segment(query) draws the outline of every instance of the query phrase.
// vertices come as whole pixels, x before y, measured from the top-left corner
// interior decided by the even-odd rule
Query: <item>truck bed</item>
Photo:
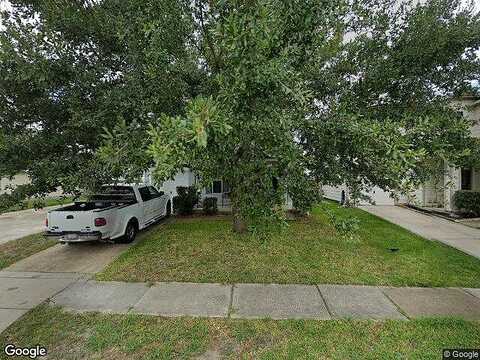
[[[130,201],[120,200],[97,200],[95,201],[90,201],[76,202],[72,205],[67,206],[63,207],[53,210],[59,212],[79,212],[95,210],[104,210],[113,207],[118,207],[130,205],[136,202],[131,200]]]

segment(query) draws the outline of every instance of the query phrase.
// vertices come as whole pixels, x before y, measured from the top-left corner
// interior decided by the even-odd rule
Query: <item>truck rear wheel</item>
[[[137,227],[134,221],[130,221],[127,226],[125,232],[124,236],[121,239],[121,243],[130,243],[134,241],[136,236],[137,231]]]

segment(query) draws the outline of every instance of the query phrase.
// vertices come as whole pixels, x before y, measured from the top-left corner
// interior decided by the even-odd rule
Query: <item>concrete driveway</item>
[[[81,279],[85,280],[90,278],[105,267],[124,251],[141,239],[148,230],[141,232],[133,244],[87,243],[80,243],[72,245],[57,245],[40,252],[18,262],[0,271],[0,333],[29,310],[67,288]],[[164,221],[153,227],[162,226],[168,221]]]
[[[130,245],[122,244],[85,243],[73,245],[58,245],[54,246],[16,263],[0,272],[0,333],[12,323],[22,316],[28,311],[61,291],[78,280],[91,278],[93,274],[101,270]]]
[[[396,206],[362,206],[361,208],[370,213],[387,220],[421,236],[431,240],[437,240],[475,257],[480,258],[480,229],[473,228],[451,221],[437,217],[424,214],[404,207]]]
[[[13,272],[36,272],[59,273],[72,273],[93,274],[100,271],[121,253],[128,248],[131,244],[84,243],[73,244],[75,245],[60,244],[52,247],[33,255],[14,264],[3,270]]]
[[[37,211],[32,209],[2,214],[0,216],[0,244],[29,235],[41,232],[45,229],[45,222],[46,212],[57,207],[49,207]]]

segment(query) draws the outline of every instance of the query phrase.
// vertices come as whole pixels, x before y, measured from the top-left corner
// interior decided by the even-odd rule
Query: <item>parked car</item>
[[[63,243],[69,243],[89,241],[113,241],[127,243],[133,242],[138,231],[147,227],[163,217],[168,217],[171,213],[171,199],[168,195],[158,191],[154,186],[139,184],[137,185],[107,185],[102,187],[100,192],[89,197],[88,201],[76,202],[72,205],[49,211],[47,215],[45,236],[54,238]]]

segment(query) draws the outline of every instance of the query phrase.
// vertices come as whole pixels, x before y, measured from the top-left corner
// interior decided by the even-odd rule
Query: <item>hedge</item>
[[[207,215],[212,215],[217,214],[218,210],[217,203],[217,198],[215,197],[208,197],[203,200],[203,212]]]
[[[178,195],[173,198],[173,205],[175,213],[182,215],[188,215],[193,213],[194,206],[198,203],[199,199],[199,195],[198,191],[195,186],[186,187],[179,186],[177,189],[177,193]]]
[[[462,212],[471,214],[475,216],[480,216],[480,192],[476,191],[469,191],[461,190],[454,193],[453,202],[456,208]]]

